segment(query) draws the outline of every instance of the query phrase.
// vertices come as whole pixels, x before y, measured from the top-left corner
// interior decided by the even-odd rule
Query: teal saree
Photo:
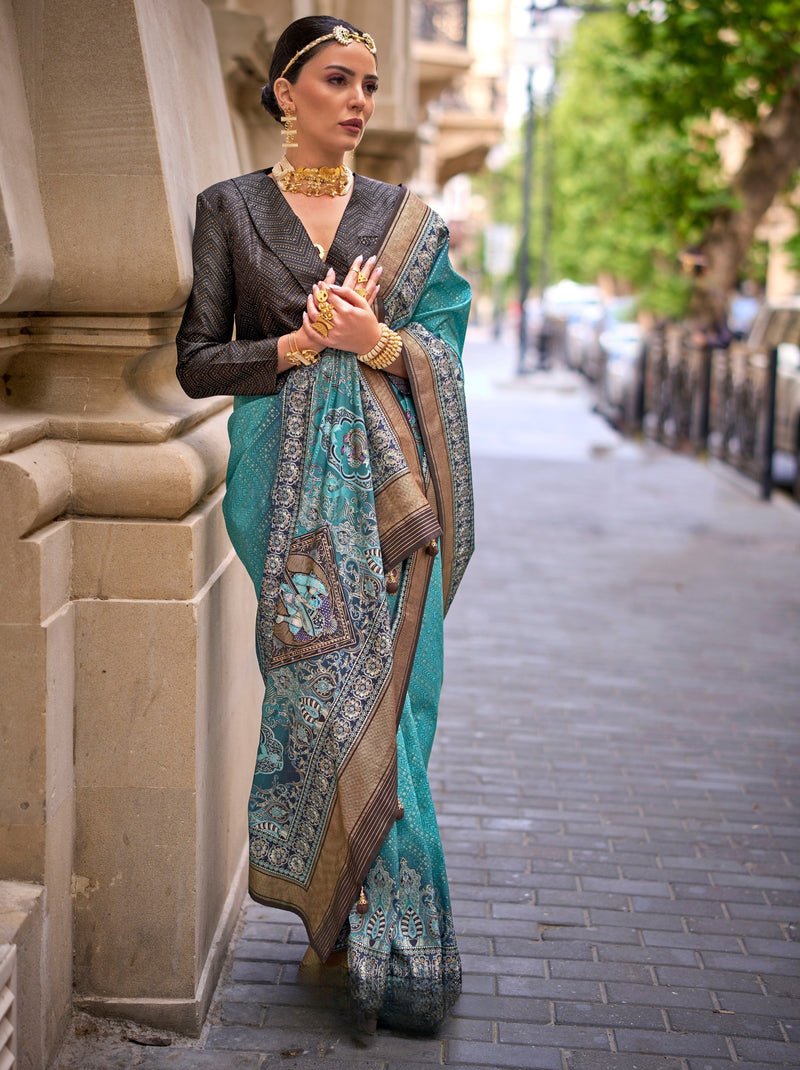
[[[469,307],[469,287],[449,266],[447,228],[429,208],[405,190],[380,245],[378,262],[383,265],[381,317],[402,335],[409,385],[361,366],[351,354],[326,349],[316,365],[291,371],[278,395],[236,398],[229,426],[231,449],[224,512],[230,536],[258,591],[256,646],[265,686],[260,737],[249,806],[250,890],[255,900],[295,911],[305,922],[310,944],[324,962],[335,948],[346,948],[351,1000],[356,1011],[399,1028],[425,1032],[435,1029],[460,993],[461,975],[442,848],[427,779],[442,673],[442,622],[472,552],[472,491],[460,355]],[[399,570],[399,590],[387,594],[386,573]]]

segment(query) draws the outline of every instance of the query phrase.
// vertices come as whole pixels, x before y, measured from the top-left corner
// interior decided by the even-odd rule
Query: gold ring
[[[333,320],[334,312],[329,300],[328,293],[328,289],[321,285],[318,289],[317,302],[320,314],[327,319]]]
[[[365,286],[368,280],[366,274],[358,270],[357,275],[357,285],[362,287]]]
[[[354,292],[359,296],[366,299],[367,293],[365,287],[356,287]]]
[[[318,313],[318,318],[311,325],[313,330],[325,338],[334,324],[335,318],[334,310],[329,301],[327,288],[323,286],[319,286],[317,295]]]

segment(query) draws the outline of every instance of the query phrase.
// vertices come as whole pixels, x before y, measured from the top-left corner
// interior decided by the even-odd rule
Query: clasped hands
[[[383,268],[376,266],[376,257],[372,256],[365,263],[362,255],[352,263],[342,285],[335,284],[335,272],[331,268],[322,283],[316,283],[308,297],[302,326],[296,333],[299,344],[303,347],[317,351],[329,347],[360,354],[371,350],[381,337],[381,327],[371,306],[380,290],[379,280]]]

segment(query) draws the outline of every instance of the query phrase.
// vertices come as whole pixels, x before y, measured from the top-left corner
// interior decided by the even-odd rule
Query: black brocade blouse
[[[340,284],[357,255],[370,256],[377,248],[403,192],[402,188],[355,175],[353,191],[324,263],[304,227],[270,177],[264,170],[214,184],[198,196],[193,247],[194,282],[176,340],[178,353],[177,376],[187,395],[196,398],[220,395],[261,395],[277,393],[282,377],[277,376],[277,338],[299,328],[310,289],[332,267]]]

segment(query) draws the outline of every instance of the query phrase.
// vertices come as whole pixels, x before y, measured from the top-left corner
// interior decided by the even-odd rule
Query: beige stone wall
[[[196,191],[240,169],[211,15],[201,0],[118,0],[111,19],[106,0],[3,0],[0,4],[0,361],[0,551],[4,580],[0,616],[0,755],[0,935],[19,944],[20,1066],[45,1068],[62,1035],[74,990],[79,1006],[197,1032],[243,895],[246,799],[258,728],[260,685],[253,650],[254,597],[246,573],[233,556],[221,518],[228,400],[187,400],[174,380],[174,335],[191,280],[190,244]]]
[[[797,207],[800,203],[800,186],[787,196],[788,203],[776,203],[768,210],[755,235],[761,240],[767,242],[769,251],[767,264],[766,299],[771,302],[777,302],[800,293],[800,275],[786,247],[787,243],[797,232]]]

